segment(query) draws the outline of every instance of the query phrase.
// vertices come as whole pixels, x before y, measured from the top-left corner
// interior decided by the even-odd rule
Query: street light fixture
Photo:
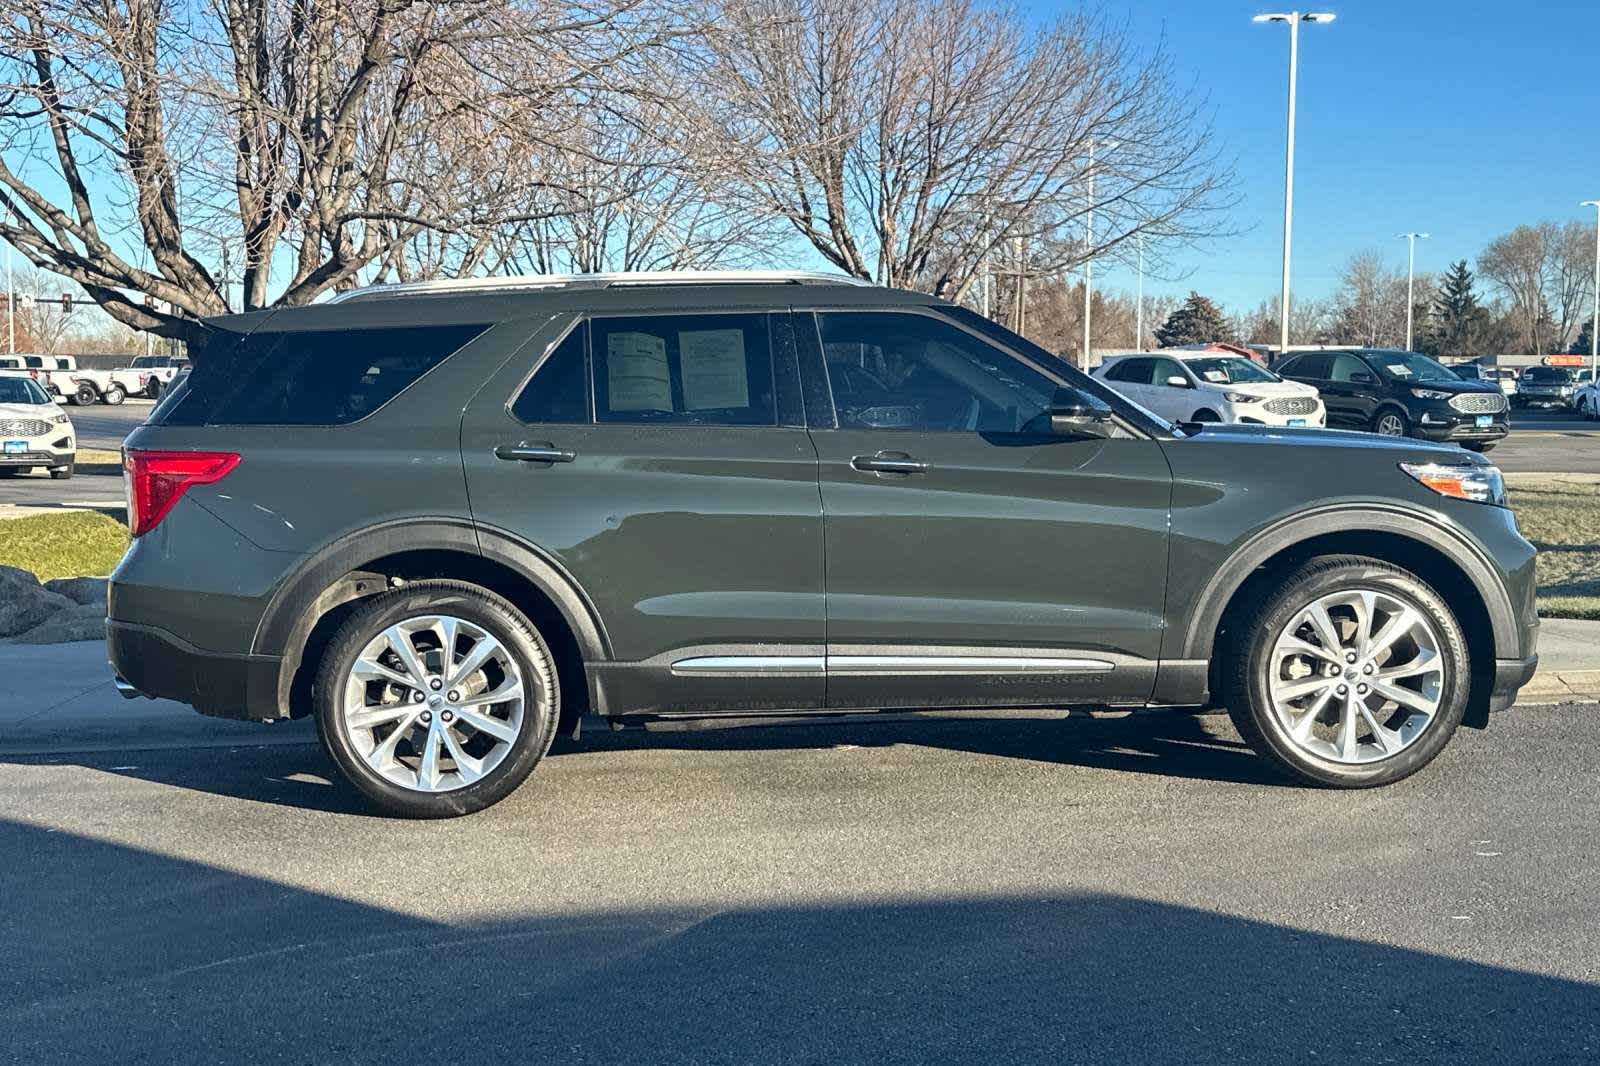
[[[1597,210],[1596,233],[1596,256],[1595,261],[1593,317],[1591,323],[1591,383],[1600,383],[1600,200],[1583,201],[1579,206],[1594,206]],[[1591,412],[1594,409],[1591,401]]]
[[[1419,239],[1428,239],[1430,235],[1425,233],[1412,232],[1396,235],[1400,238],[1408,240],[1408,294],[1406,320],[1406,348],[1408,352],[1413,351],[1414,285],[1414,274],[1415,242]]]
[[[1303,13],[1295,11],[1284,13],[1267,13],[1254,16],[1253,21],[1259,23],[1286,23],[1290,31],[1290,52],[1288,82],[1287,125],[1283,243],[1282,286],[1280,306],[1280,354],[1286,354],[1289,340],[1290,288],[1290,259],[1292,224],[1294,158],[1298,41],[1298,31],[1301,23],[1331,23],[1337,16],[1326,12]]]

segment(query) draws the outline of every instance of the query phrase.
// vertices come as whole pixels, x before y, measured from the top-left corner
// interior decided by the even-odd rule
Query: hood
[[[1435,381],[1419,381],[1392,375],[1386,379],[1400,386],[1410,388],[1423,388],[1455,394],[1478,393],[1498,394],[1502,391],[1498,383],[1479,380],[1471,380],[1451,379]]]
[[[1270,398],[1297,396],[1318,396],[1318,390],[1313,386],[1299,382],[1285,380],[1280,382],[1264,382],[1229,384],[1206,382],[1211,386],[1240,394]]]
[[[1436,443],[1410,438],[1391,438],[1361,431],[1330,429],[1282,429],[1278,427],[1223,423],[1185,423],[1183,427],[1194,443],[1218,442],[1232,444],[1256,444],[1280,447],[1328,447],[1392,453],[1397,461],[1413,458],[1419,461],[1446,461],[1459,464],[1469,462],[1484,465],[1492,465],[1488,459],[1450,443]]]
[[[63,413],[60,407],[54,403],[42,405],[34,404],[0,403],[0,420],[25,419],[43,419],[48,421]]]

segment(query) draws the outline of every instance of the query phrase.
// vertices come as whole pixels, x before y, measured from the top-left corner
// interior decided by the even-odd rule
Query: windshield
[[[1467,365],[1454,368],[1454,372],[1456,376],[1464,380],[1480,380],[1480,374],[1479,369],[1474,365]]]
[[[1200,380],[1214,384],[1269,383],[1281,381],[1281,378],[1248,359],[1232,356],[1188,359],[1184,362]]]
[[[0,403],[30,405],[43,405],[51,402],[47,394],[31,379],[23,378],[0,378]]]
[[[1524,371],[1523,376],[1525,380],[1535,383],[1547,383],[1566,384],[1572,381],[1571,372],[1563,368],[1545,367],[1532,367]]]
[[[1456,374],[1442,364],[1428,357],[1412,353],[1383,351],[1368,354],[1368,358],[1385,376],[1409,382],[1449,382],[1459,380]]]

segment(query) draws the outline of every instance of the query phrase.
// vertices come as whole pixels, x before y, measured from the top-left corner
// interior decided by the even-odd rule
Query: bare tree
[[[1478,259],[1478,270],[1509,302],[1521,332],[1520,340],[1533,354],[1565,350],[1590,307],[1593,260],[1592,230],[1575,221],[1563,225],[1549,222],[1520,227],[1491,241]]]
[[[1339,289],[1334,298],[1337,318],[1336,330],[1343,341],[1374,347],[1402,347],[1405,342],[1408,284],[1405,272],[1385,266],[1383,252],[1368,250],[1352,256],[1343,270]],[[1432,276],[1424,274],[1414,278],[1414,285],[1418,319],[1424,314],[1434,286]]]
[[[1333,301],[1291,297],[1291,336],[1295,343],[1305,344],[1338,343],[1345,339],[1339,335],[1339,316]],[[1254,309],[1238,317],[1236,323],[1239,339],[1248,344],[1264,344],[1276,346],[1279,341],[1280,295],[1275,293],[1260,302]]]
[[[826,260],[850,275],[962,299],[978,278],[986,255],[1004,257],[1014,237],[1038,239],[1029,261],[1043,275],[1062,272],[1089,256],[1131,251],[1130,235],[1147,231],[1169,251],[1215,231],[1230,175],[1218,162],[1198,105],[1169,81],[1162,53],[1142,57],[1124,38],[1090,15],[1074,15],[1041,30],[1012,11],[973,0],[730,0],[698,70],[701,87],[684,104],[706,133],[695,146],[709,171],[723,176],[726,200],[783,220]],[[1091,208],[1096,215],[1092,241],[1085,225]]]
[[[460,0],[450,3],[421,0],[220,0],[189,6],[166,0],[0,0],[6,30],[0,53],[0,231],[32,262],[74,279],[119,322],[176,337],[191,332],[194,318],[231,309],[305,303],[368,275],[406,271],[426,245],[428,270],[472,268],[500,228],[543,217],[544,178],[525,164],[534,147],[558,143],[569,127],[571,100],[603,94],[636,72],[642,57],[694,30],[692,8],[667,0]],[[226,283],[237,275],[238,300]]]

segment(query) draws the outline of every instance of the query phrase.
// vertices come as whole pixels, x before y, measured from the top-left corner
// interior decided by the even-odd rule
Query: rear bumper
[[[1531,680],[1537,669],[1539,657],[1535,654],[1524,659],[1496,660],[1493,684],[1491,691],[1489,710],[1493,712],[1504,710],[1513,705],[1519,690]]]
[[[119,679],[118,689],[126,696],[141,695],[187,703],[206,716],[269,722],[289,715],[277,702],[277,685],[282,659],[273,656],[231,655],[202,650],[157,627],[107,619],[107,643],[110,662]]]

